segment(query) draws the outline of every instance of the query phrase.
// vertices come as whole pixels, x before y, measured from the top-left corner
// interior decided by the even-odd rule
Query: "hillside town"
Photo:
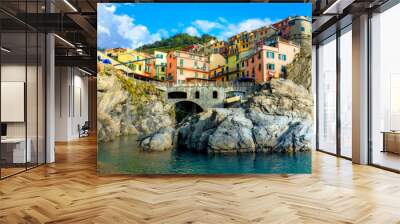
[[[106,64],[111,64],[118,69],[122,70],[127,75],[136,79],[149,80],[179,84],[198,82],[253,82],[262,83],[273,78],[279,78],[284,79],[287,71],[287,65],[291,63],[295,57],[300,51],[301,47],[306,46],[311,38],[311,18],[303,16],[293,16],[267,26],[262,27],[248,32],[244,31],[227,39],[228,41],[213,39],[203,44],[196,44],[177,50],[171,50],[166,52],[159,50],[154,50],[153,54],[126,48],[115,48],[98,51],[98,62]]]

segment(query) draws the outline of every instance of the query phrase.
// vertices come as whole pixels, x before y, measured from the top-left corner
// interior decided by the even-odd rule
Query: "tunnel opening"
[[[189,101],[181,101],[175,104],[175,118],[177,123],[179,123],[187,117],[198,113],[203,112],[203,108],[202,108],[197,104],[193,102]]]

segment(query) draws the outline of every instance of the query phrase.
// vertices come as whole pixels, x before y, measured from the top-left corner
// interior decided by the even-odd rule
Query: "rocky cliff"
[[[97,85],[98,125],[98,141],[111,141],[117,136],[133,134],[138,134],[140,138],[146,136],[166,127],[174,127],[175,123],[173,105],[168,104],[163,101],[164,97],[156,89],[153,85],[147,83],[136,81],[125,76],[125,75],[109,66],[105,67],[101,66],[98,68]]]
[[[313,101],[312,97],[304,87],[295,84],[291,81],[273,80],[269,83],[261,86],[261,90],[253,94],[241,108],[223,109],[212,109],[188,118],[178,127],[177,134],[177,143],[178,148],[204,152],[230,152],[283,151],[303,151],[311,149],[313,106]]]

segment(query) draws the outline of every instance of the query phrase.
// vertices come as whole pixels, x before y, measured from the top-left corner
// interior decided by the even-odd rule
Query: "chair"
[[[82,126],[78,125],[79,138],[84,137],[90,136],[89,135],[90,125],[89,121],[85,121],[85,122]]]

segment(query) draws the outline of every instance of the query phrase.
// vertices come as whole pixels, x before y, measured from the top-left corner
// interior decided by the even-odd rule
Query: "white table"
[[[13,155],[13,159],[12,162],[15,163],[22,163],[31,162],[31,147],[32,143],[30,137],[29,139],[28,137],[25,143],[25,138],[4,138],[6,139],[1,139],[1,144],[3,145],[12,146]],[[25,150],[25,145],[27,141],[27,143],[26,152]]]

